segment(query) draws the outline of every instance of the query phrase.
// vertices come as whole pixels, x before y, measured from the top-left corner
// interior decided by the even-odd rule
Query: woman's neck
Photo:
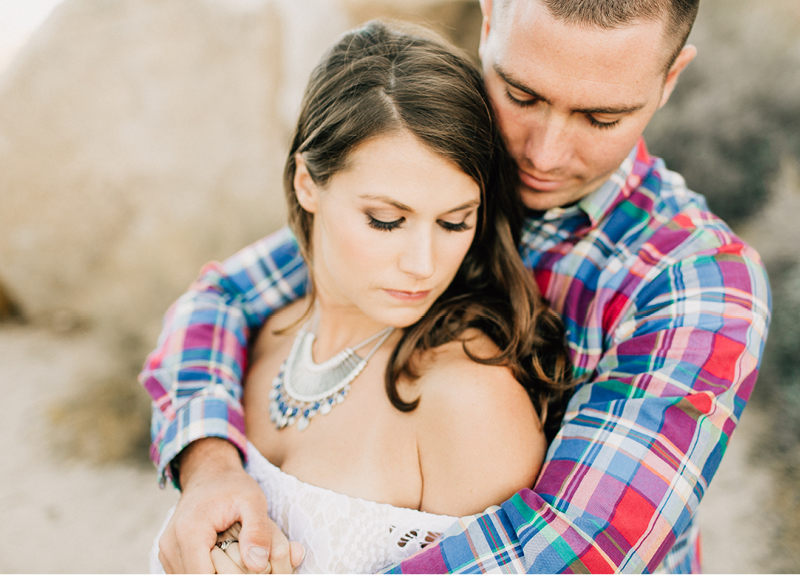
[[[331,301],[322,294],[316,297],[314,313],[318,318],[315,331],[316,336],[313,348],[313,358],[316,363],[323,363],[347,347],[354,347],[388,326],[378,322],[364,314],[360,309],[353,305],[345,306]],[[363,356],[365,352],[361,350],[358,354]]]

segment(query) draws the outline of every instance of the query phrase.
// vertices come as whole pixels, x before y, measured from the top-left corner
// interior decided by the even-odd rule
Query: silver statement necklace
[[[272,389],[270,393],[270,418],[279,430],[297,421],[297,430],[302,431],[308,426],[310,419],[318,413],[328,414],[334,405],[343,402],[350,389],[350,384],[363,370],[369,360],[394,331],[394,327],[389,326],[353,347],[347,347],[328,360],[320,364],[313,362],[312,350],[319,319],[318,309],[312,318],[301,328],[294,341],[289,355],[272,383]],[[376,340],[378,340],[365,357],[361,358],[354,352]]]

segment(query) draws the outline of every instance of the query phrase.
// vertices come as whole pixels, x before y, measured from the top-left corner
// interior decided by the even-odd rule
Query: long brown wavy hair
[[[344,35],[323,58],[311,75],[286,163],[284,181],[290,223],[306,261],[313,261],[311,238],[313,216],[299,205],[293,185],[297,154],[301,154],[315,185],[324,186],[345,164],[352,150],[369,139],[399,131],[408,131],[432,151],[455,165],[479,184],[481,200],[474,239],[451,285],[416,324],[406,328],[388,363],[385,376],[385,388],[392,405],[403,412],[415,409],[420,398],[407,403],[400,396],[396,385],[402,375],[413,380],[419,376],[413,360],[419,353],[465,337],[466,330],[476,327],[495,342],[500,352],[492,358],[475,357],[464,344],[465,352],[477,363],[507,366],[529,394],[550,440],[558,429],[565,393],[572,386],[570,361],[561,320],[544,302],[529,271],[525,269],[517,252],[523,209],[518,195],[515,165],[507,154],[486,95],[480,73],[465,56],[426,29],[371,22]],[[313,281],[309,283],[309,293],[313,301]]]

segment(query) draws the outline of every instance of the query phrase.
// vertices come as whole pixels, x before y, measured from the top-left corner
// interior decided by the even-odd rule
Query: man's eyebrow
[[[493,64],[494,70],[506,83],[538,100],[542,101],[548,104],[552,104],[549,100],[531,88],[514,79],[506,72],[502,69],[498,63]]]
[[[382,202],[390,205],[400,210],[411,213],[415,212],[412,208],[388,196],[365,194],[360,196],[363,199]],[[480,205],[480,199],[473,199],[444,213],[446,214],[455,213],[466,209]]]
[[[571,112],[589,115],[596,114],[606,114],[610,115],[631,113],[639,110],[645,107],[646,103],[639,103],[630,105],[601,107],[582,108],[574,109]],[[540,101],[552,105],[552,102],[531,88],[514,79],[496,63],[493,67],[495,71],[506,83]]]

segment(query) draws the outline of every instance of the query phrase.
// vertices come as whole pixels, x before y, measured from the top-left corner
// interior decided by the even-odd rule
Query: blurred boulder
[[[412,21],[427,25],[467,52],[477,64],[478,60],[478,49],[482,17],[479,0],[341,0],[351,22],[360,23],[376,18],[394,20]]]
[[[17,320],[21,319],[21,314],[19,309],[13,298],[8,293],[0,282],[0,322],[16,319]]]
[[[293,46],[282,37],[281,17],[290,3],[240,1],[66,0],[54,12],[0,79],[0,258],[0,276],[26,317],[78,324],[103,324],[153,337],[166,306],[183,291],[205,261],[226,256],[284,223],[281,175],[288,129],[282,122],[279,108],[285,51]],[[319,39],[322,48],[344,28],[343,24]],[[317,11],[317,20],[332,24],[323,8]]]
[[[480,10],[475,0],[358,1],[236,0],[64,0],[0,77],[0,278],[6,289],[0,297],[0,315],[22,314],[33,321],[49,323],[63,332],[78,326],[102,326],[153,343],[164,310],[196,276],[203,262],[223,258],[284,224],[285,215],[281,176],[286,149],[309,73],[327,47],[347,28],[373,17],[397,17],[438,23],[439,29],[459,43],[476,47]],[[462,33],[465,22],[475,31]]]

